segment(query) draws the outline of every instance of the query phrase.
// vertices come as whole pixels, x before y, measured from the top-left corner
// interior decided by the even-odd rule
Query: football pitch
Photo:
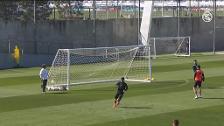
[[[38,76],[40,68],[24,68],[0,70],[0,125],[3,126],[171,126],[172,119],[178,119],[181,126],[220,126],[224,125],[223,119],[224,115],[224,55],[212,55],[194,54],[190,57],[164,57],[156,59],[152,61],[152,75],[155,80],[151,83],[128,82],[129,88],[121,102],[120,108],[116,109],[111,108],[116,89],[115,82],[96,84],[81,85],[72,87],[68,92],[51,92],[45,94],[41,94],[39,75]],[[202,86],[203,99],[194,99],[194,95],[192,89],[193,83],[193,78],[192,63],[194,59],[197,59],[205,74],[205,82]]]

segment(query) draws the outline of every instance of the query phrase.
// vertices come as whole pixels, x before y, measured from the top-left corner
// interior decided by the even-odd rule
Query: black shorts
[[[199,87],[200,89],[202,81],[195,81],[194,87],[196,88]]]
[[[122,98],[124,93],[118,92],[117,92],[114,98],[118,100],[119,102]]]
[[[45,88],[47,84],[47,80],[42,80],[42,84],[41,87],[44,88]]]

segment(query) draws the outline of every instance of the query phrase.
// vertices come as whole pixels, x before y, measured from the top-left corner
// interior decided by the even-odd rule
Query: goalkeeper
[[[121,100],[124,94],[124,92],[128,90],[128,86],[126,82],[125,84],[125,80],[123,76],[119,82],[118,81],[116,85],[117,87],[117,92],[115,96],[115,98],[113,104],[113,108],[117,108],[120,103]]]

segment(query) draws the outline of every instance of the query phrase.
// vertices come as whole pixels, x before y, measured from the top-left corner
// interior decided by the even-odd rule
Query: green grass
[[[41,94],[40,85],[40,81],[38,76],[39,68],[28,68],[1,70],[0,73],[0,125],[3,126],[170,126],[173,119],[179,119],[181,126],[219,126],[224,125],[223,119],[224,115],[224,73],[224,55],[202,55],[196,54],[191,57],[171,57],[159,58],[152,61],[153,65],[153,76],[156,80],[151,83],[128,82],[129,88],[123,99],[119,109],[116,110],[112,109],[112,103],[115,92],[115,82],[100,84],[81,85],[73,87],[67,92],[58,92]],[[193,81],[192,77],[193,75],[191,67],[193,59],[198,59],[205,73],[206,79],[205,83],[203,86],[203,99],[194,100],[192,90]]]

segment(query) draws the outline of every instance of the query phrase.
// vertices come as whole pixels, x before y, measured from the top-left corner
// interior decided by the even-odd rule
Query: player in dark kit
[[[197,69],[199,64],[198,63],[196,59],[195,61],[194,59],[192,68],[194,73],[195,73]]]
[[[121,81],[117,82],[116,87],[117,85],[117,92],[115,96],[115,98],[113,104],[113,108],[117,108],[120,103],[121,100],[124,94],[124,92],[128,90],[128,86],[125,82],[124,76],[123,78],[122,76]]]

